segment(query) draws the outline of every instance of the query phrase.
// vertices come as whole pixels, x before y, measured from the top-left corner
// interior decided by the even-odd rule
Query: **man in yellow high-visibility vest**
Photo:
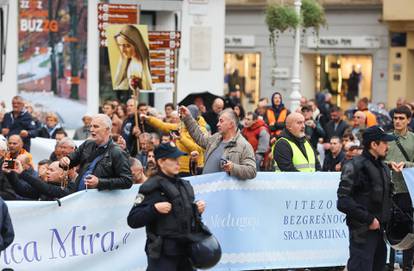
[[[290,114],[286,119],[286,127],[283,131],[279,139],[274,146],[273,155],[275,163],[276,172],[285,171],[313,172],[321,170],[321,166],[316,152],[306,138],[305,133],[305,120],[302,114],[294,112]]]

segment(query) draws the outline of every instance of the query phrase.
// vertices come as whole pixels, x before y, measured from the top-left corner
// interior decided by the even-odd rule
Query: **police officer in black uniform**
[[[349,244],[350,257],[347,264],[348,271],[383,271],[386,263],[386,245],[383,238],[383,231],[390,218],[392,203],[391,199],[392,193],[391,177],[389,168],[383,162],[388,150],[388,141],[396,140],[394,136],[386,134],[383,129],[378,126],[374,126],[366,129],[363,135],[363,142],[364,150],[362,155],[354,158],[343,166],[339,187],[337,193],[338,198],[337,205],[338,210],[346,214],[346,220],[349,230],[349,234],[350,246]]]
[[[194,270],[189,259],[189,246],[191,234],[199,230],[197,220],[205,208],[205,203],[201,201],[194,202],[194,190],[189,182],[178,177],[179,168],[178,158],[185,153],[180,151],[171,143],[165,143],[160,145],[155,150],[155,157],[157,161],[158,169],[158,173],[144,182],[141,186],[133,207],[128,216],[128,225],[133,228],[146,227],[147,239],[145,250],[147,256],[148,264],[147,271],[181,271]]]

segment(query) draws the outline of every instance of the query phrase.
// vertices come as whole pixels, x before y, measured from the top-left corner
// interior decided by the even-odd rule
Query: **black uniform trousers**
[[[393,200],[402,213],[404,219],[406,223],[401,223],[401,230],[404,232],[412,232],[413,226],[411,221],[409,221],[413,219],[413,209],[411,199],[409,193],[398,193],[393,196]],[[403,270],[412,270],[413,264],[414,252],[414,248],[403,251]],[[391,249],[391,256],[390,262],[393,264],[395,260],[393,257],[395,253],[393,249]]]
[[[370,230],[363,235],[364,243],[359,240],[355,241],[350,231],[350,246],[349,244],[350,257],[348,261],[347,266],[348,271],[383,271],[386,265],[386,261],[387,251],[385,241],[384,242],[382,231],[376,230],[374,231]]]
[[[194,270],[189,260],[188,256],[181,255],[177,255],[171,256],[161,255],[159,259],[155,259],[148,257],[147,256],[148,264],[147,271],[192,271]]]

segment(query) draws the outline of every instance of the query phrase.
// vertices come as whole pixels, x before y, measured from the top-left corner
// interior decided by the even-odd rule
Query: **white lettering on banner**
[[[225,227],[230,228],[234,228],[242,232],[243,231],[247,228],[251,228],[254,231],[259,224],[259,219],[256,217],[240,217],[234,216],[230,213],[228,213],[227,216],[221,216],[217,215],[213,216],[210,217],[210,223],[209,223],[212,227],[213,228],[223,228]]]
[[[347,259],[348,233],[344,220],[344,215],[335,209],[336,192],[340,175],[336,173],[281,173],[259,172],[254,180],[239,181],[223,173],[208,174],[187,178],[192,184],[195,190],[197,199],[204,199],[208,206],[203,216],[204,221],[220,242],[223,252],[222,260],[213,270],[242,270],[275,269],[344,265]],[[27,270],[60,271],[84,270],[89,271],[113,270],[126,271],[144,271],[146,266],[146,256],[144,250],[146,238],[145,229],[134,230],[128,227],[126,219],[140,187],[136,184],[129,190],[103,191],[91,190],[78,192],[61,199],[61,207],[55,202],[7,202],[16,234],[15,242],[0,254],[0,267],[23,271]]]

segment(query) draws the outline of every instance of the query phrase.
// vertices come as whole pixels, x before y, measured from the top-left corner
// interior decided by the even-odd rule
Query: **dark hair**
[[[144,107],[142,106],[147,106],[147,103],[143,102],[140,102],[137,106],[137,108]]]
[[[333,112],[342,112],[342,109],[341,108],[337,106],[333,106],[330,110],[331,114]]]
[[[371,140],[373,141],[363,142],[363,146],[364,150],[369,151],[367,150],[371,149],[371,143],[374,142],[378,145],[379,145],[381,141],[379,140]]]
[[[53,162],[52,161],[48,159],[44,159],[38,162],[38,166],[45,165],[45,164],[49,165]]]
[[[160,136],[160,138],[165,137],[169,137],[171,140],[171,134],[169,133],[161,133]]]
[[[408,117],[406,118],[411,118],[412,114],[410,109],[405,105],[399,107],[394,110],[394,115],[397,114],[404,114]]]
[[[340,137],[336,136],[332,136],[330,139],[330,140],[334,139],[338,139],[339,143],[343,144],[342,143],[342,139]]]
[[[173,103],[166,103],[164,107],[164,108],[171,107],[174,111],[176,109]]]
[[[245,115],[245,111],[242,105],[241,104],[237,104],[233,106],[233,111],[235,107],[238,107],[240,110],[240,114],[239,119],[244,119]]]
[[[251,115],[253,118],[253,120],[257,120],[258,119],[258,115],[255,113],[250,111],[245,114],[247,115]]]
[[[311,106],[310,105],[306,105],[302,107],[301,110],[302,113],[307,112],[312,112],[313,111]]]
[[[354,141],[355,138],[351,131],[345,131],[342,137],[342,141],[344,138],[348,138],[352,141]]]
[[[112,109],[113,110],[117,109],[115,108],[115,104],[111,101],[106,101],[103,105],[103,106],[108,105],[110,105]]]
[[[67,137],[67,135],[66,131],[62,129],[58,129],[57,131],[56,129],[56,135],[59,134],[64,134],[65,137]]]
[[[112,140],[115,142],[117,142],[119,138],[121,135],[116,133],[113,133],[111,136]]]

